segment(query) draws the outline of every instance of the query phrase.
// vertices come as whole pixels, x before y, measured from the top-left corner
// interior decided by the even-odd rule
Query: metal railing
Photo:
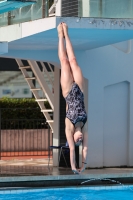
[[[20,23],[24,22],[31,21],[47,17],[49,17],[49,10],[52,6],[54,4],[54,0],[36,0],[36,3],[33,4],[28,6],[22,7],[18,9],[13,10],[9,12],[7,12],[0,14],[0,26],[5,26]]]
[[[71,17],[84,17],[105,18],[133,18],[133,0],[128,1],[126,0],[75,0],[37,0],[34,4],[14,10],[13,11],[0,14],[0,26],[5,26],[13,24],[21,23],[22,22],[31,21],[42,18],[54,16]],[[56,13],[56,7],[58,7],[57,11]]]
[[[45,118],[30,118],[30,112],[34,113],[37,109],[11,108],[12,109],[5,108],[1,108],[0,111],[0,159],[3,160],[13,159],[18,158],[16,159],[33,158],[48,158],[50,152],[49,151],[49,146],[52,145],[52,133],[47,123],[46,122]],[[24,111],[25,113],[24,117],[20,116]],[[7,119],[8,114],[5,112],[9,112],[10,109],[10,114]],[[17,114],[14,113],[16,112]]]
[[[86,17],[103,18],[133,18],[133,0],[128,1],[126,0],[61,0],[61,16],[66,17]]]

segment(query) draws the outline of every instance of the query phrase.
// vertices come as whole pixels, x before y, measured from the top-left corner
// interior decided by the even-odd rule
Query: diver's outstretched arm
[[[73,126],[69,121],[70,120],[66,118],[65,121],[66,128],[65,129],[67,141],[69,145],[70,153],[70,160],[71,168],[74,173],[78,174],[80,172],[76,169],[75,160],[75,146],[73,138],[74,127]]]
[[[83,133],[84,137],[83,137],[82,152],[82,166],[80,170],[79,171],[79,172],[83,172],[85,169],[87,165],[87,161],[88,149],[88,135],[87,131],[86,124],[85,125],[83,128]]]

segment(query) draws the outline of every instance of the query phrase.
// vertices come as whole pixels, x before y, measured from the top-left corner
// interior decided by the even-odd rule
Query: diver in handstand
[[[86,127],[87,115],[85,108],[84,99],[84,79],[80,68],[77,63],[76,58],[74,54],[73,48],[68,34],[68,28],[66,24],[67,23],[62,22],[57,26],[59,40],[58,49],[58,55],[60,60],[61,66],[61,80],[62,93],[66,101],[66,110],[65,127],[66,137],[69,145],[70,151],[70,158],[71,168],[74,173],[78,174],[84,171],[87,163],[88,141],[88,136]],[[82,166],[80,169],[76,169],[75,160],[75,145],[78,146],[82,143]],[[66,45],[64,43],[65,41]]]

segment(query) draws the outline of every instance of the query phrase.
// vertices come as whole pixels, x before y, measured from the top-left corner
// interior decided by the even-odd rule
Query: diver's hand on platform
[[[81,173],[85,171],[85,166],[83,166],[79,169],[79,173]]]
[[[72,169],[73,173],[75,174],[79,174],[79,171],[76,169]]]

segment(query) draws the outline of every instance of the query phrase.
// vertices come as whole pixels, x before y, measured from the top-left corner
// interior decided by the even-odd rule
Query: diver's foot
[[[58,33],[58,37],[64,37],[63,30],[63,28],[62,23],[60,23],[57,28]]]
[[[62,25],[65,38],[67,35],[68,37],[68,28],[67,24],[63,22]]]

